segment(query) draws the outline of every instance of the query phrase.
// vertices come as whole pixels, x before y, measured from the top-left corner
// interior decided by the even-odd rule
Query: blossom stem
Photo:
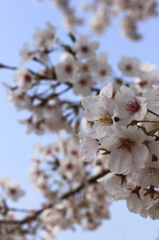
[[[159,132],[159,128],[156,128],[154,129],[149,132],[148,131],[148,135],[152,135],[156,133],[158,130]]]
[[[136,123],[144,122],[155,123],[159,123],[159,121],[150,121],[146,120],[148,121],[144,120],[142,121],[136,121]]]
[[[147,136],[148,134],[148,132],[147,132],[145,127],[141,126],[137,126],[137,127],[142,129]]]
[[[159,117],[159,115],[150,110],[146,110],[149,112],[158,117]]]

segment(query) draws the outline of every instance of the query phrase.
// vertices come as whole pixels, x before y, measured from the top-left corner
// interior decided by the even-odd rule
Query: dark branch
[[[39,215],[45,210],[53,207],[54,205],[54,203],[49,203],[43,208],[34,212],[35,213],[30,216],[28,216],[21,220],[8,221],[6,220],[0,220],[0,224],[11,224],[22,225],[28,223],[29,223],[36,220]],[[89,179],[86,183],[84,182],[78,187],[75,189],[71,191],[64,193],[59,199],[59,200],[63,200],[66,199],[82,190],[85,187],[92,184],[96,182],[97,180],[98,179],[102,177],[110,172],[109,170],[106,170],[101,173]]]

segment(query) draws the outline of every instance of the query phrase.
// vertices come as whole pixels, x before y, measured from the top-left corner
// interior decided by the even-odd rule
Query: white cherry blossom
[[[99,179],[98,178],[98,182],[104,182],[104,187],[107,192],[111,193],[112,190],[122,187],[125,187],[126,185],[126,177],[123,175],[119,175],[113,172],[109,173],[105,176]]]
[[[133,90],[125,86],[122,86],[117,92],[115,96],[115,101],[118,103],[119,107],[119,123],[123,125],[128,124],[133,120],[142,120],[144,119],[147,112],[147,102],[146,98],[142,97],[139,97],[135,96],[135,94]]]
[[[101,52],[99,57],[96,61],[96,74],[95,79],[100,80],[98,81],[104,82],[106,81],[106,77],[110,75],[112,71],[112,70],[111,66],[107,63],[107,54],[103,52]]]
[[[24,69],[17,69],[15,72],[14,78],[16,79],[14,80],[15,82],[18,86],[18,88],[20,92],[24,92],[31,88],[33,83],[33,77],[32,75],[28,70]]]
[[[79,133],[78,135],[80,138],[81,147],[80,152],[80,160],[86,162],[92,162],[94,166],[98,155],[98,149],[99,145],[97,141],[92,138],[92,137],[88,135],[90,134]]]
[[[95,41],[91,42],[89,42],[88,35],[80,35],[79,40],[75,42],[73,47],[75,51],[80,58],[87,58],[91,57],[95,55],[95,52],[99,45],[99,43]]]
[[[73,92],[77,95],[86,96],[90,95],[91,91],[91,87],[96,83],[92,80],[92,77],[87,73],[77,73],[74,80],[73,85]]]
[[[20,50],[20,55],[22,58],[20,65],[21,64],[22,65],[34,58],[37,53],[37,51],[36,50],[32,51],[31,52],[29,44],[25,43],[23,46],[23,49]]]
[[[143,92],[143,97],[147,99],[148,105],[148,109],[156,113],[157,114],[159,114],[159,87],[155,85],[153,85],[151,89],[150,89],[144,93]],[[146,116],[147,119],[154,120],[158,119],[158,117],[148,112]]]
[[[20,183],[15,181],[9,180],[7,181],[6,181],[4,186],[5,194],[10,197],[13,201],[18,201],[19,199],[20,198],[24,196],[25,195],[25,191],[20,188]]]
[[[77,71],[77,62],[76,64],[75,60],[72,55],[68,54],[64,54],[62,55],[61,55],[60,59],[60,63],[57,64],[55,68],[56,74],[57,72],[58,81],[63,83],[64,82],[70,82],[71,79],[74,79],[75,75]]]
[[[76,158],[72,157],[67,157],[69,158],[62,159],[60,162],[60,168],[59,166],[58,171],[60,174],[61,175],[68,178],[72,178],[75,180],[73,181],[80,180],[83,176],[84,178],[84,164],[83,166],[82,162],[78,161]]]
[[[159,219],[159,200],[158,196],[155,200],[151,200],[151,202],[150,202],[146,205],[144,206],[141,212],[141,216],[145,218],[147,218],[148,214],[152,220],[154,220]]]
[[[106,135],[107,135],[108,128],[109,128],[114,124],[115,124],[114,118],[115,118],[117,114],[118,117],[118,106],[114,100],[113,99],[109,99],[103,95],[100,98],[99,102],[90,104],[86,107],[84,114],[85,118],[89,121],[93,122],[94,124],[92,128],[91,127],[91,131],[94,136],[94,137],[99,138],[103,137]]]
[[[114,128],[114,133],[110,136],[106,138],[101,140],[101,144],[100,148],[106,149],[111,152],[109,156],[108,163],[108,168],[112,171],[119,174],[127,174],[133,169],[137,167],[138,168],[144,168],[146,163],[149,152],[148,149],[143,143],[145,139],[145,135],[141,129],[137,129],[137,127],[133,126],[135,127],[130,127],[126,129],[123,129],[119,127]]]
[[[127,208],[128,208],[130,212],[138,214],[138,212],[139,214],[143,206],[143,204],[142,200],[141,200],[139,195],[135,192],[133,193],[132,193],[126,198]]]
[[[46,48],[51,48],[53,44],[56,40],[56,28],[49,22],[46,23],[47,27],[48,28],[44,29],[37,28],[36,32],[35,32],[33,37],[34,39],[34,45],[39,48],[45,49]]]
[[[122,58],[118,64],[119,69],[122,71],[125,76],[139,76],[140,72],[139,65],[140,67],[140,63],[139,59],[138,59],[134,57],[130,58],[132,57],[125,56],[123,57]]]
[[[24,94],[26,93],[18,92],[13,91],[15,90],[9,89],[8,88],[8,92],[7,99],[9,101],[14,102],[15,106],[16,106],[17,110],[27,109],[31,109],[31,100],[28,95]]]
[[[146,168],[136,170],[133,174],[132,179],[137,185],[142,187],[143,188],[150,187],[148,186],[153,185],[155,188],[159,188],[159,163],[158,161],[154,161],[156,162],[147,163],[145,167]]]
[[[137,90],[142,93],[150,89],[151,87],[152,89],[152,85],[156,84],[159,79],[157,75],[151,72],[144,72],[146,73],[142,73],[138,78],[137,76],[134,80]]]

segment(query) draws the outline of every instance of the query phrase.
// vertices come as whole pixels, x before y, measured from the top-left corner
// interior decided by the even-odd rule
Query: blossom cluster
[[[142,34],[138,32],[138,28],[137,23],[144,21],[151,17],[158,16],[157,5],[158,4],[156,0],[114,0],[92,0],[90,1],[85,1],[85,3],[79,1],[78,3],[81,5],[81,10],[88,12],[91,12],[90,28],[95,34],[99,35],[103,34],[105,30],[110,26],[112,22],[115,17],[122,13],[123,17],[120,26],[122,31],[125,36],[133,40],[139,40],[142,38]],[[78,26],[82,25],[88,20],[82,16],[77,18],[77,12],[74,7],[71,6],[69,0],[50,0],[53,2],[53,6],[58,9],[62,11],[63,17],[63,21],[66,28],[73,30]]]
[[[11,197],[9,198],[14,201],[18,201],[20,197],[21,197],[25,195],[25,191],[20,188],[20,183],[16,181],[14,181],[10,179],[6,178],[2,178],[1,180],[0,178],[0,187],[2,188],[3,194],[4,195],[9,196],[7,197]]]
[[[88,35],[80,35],[78,39],[75,38],[73,34],[70,34],[71,44],[69,45],[63,43],[58,38],[56,34],[56,28],[48,21],[46,29],[42,29],[38,28],[34,34],[34,45],[35,49],[31,50],[31,47],[26,43],[20,52],[21,58],[22,56],[21,64],[27,63],[30,60],[38,62],[42,68],[38,72],[28,69],[9,67],[1,64],[1,68],[7,68],[15,70],[14,79],[16,86],[8,86],[5,82],[5,85],[8,91],[7,100],[14,102],[14,103],[18,111],[27,110],[32,113],[29,118],[19,121],[27,126],[29,134],[31,132],[41,135],[48,131],[53,132],[58,132],[63,129],[69,132],[73,131],[78,133],[79,122],[81,118],[82,109],[80,104],[79,97],[88,96],[99,92],[97,87],[105,82],[108,76],[113,76],[113,68],[108,62],[108,56],[106,52],[95,53],[99,46],[99,41],[90,41],[90,40]],[[135,58],[135,57],[123,56],[119,62],[118,65],[119,70],[127,77],[135,77],[135,85],[138,91],[142,92],[149,88],[152,84],[156,84],[158,82],[159,78],[157,67],[149,64],[141,64],[139,59]],[[53,66],[49,60],[51,54],[58,45],[63,52],[60,57],[60,61]],[[77,96],[76,100],[68,100],[67,96],[68,92]],[[119,83],[121,79],[116,78],[116,82]],[[120,85],[116,84],[116,89]]]
[[[31,112],[31,116],[20,123],[26,124],[28,128],[27,133],[34,132],[40,135],[44,134],[46,131],[57,132],[64,128],[67,132],[71,131],[72,126],[77,126],[80,116],[81,110],[79,98],[78,96],[87,96],[94,92],[98,92],[98,89],[94,88],[94,86],[101,82],[105,81],[106,76],[111,75],[112,69],[107,60],[107,53],[101,52],[97,57],[96,50],[100,44],[96,41],[90,41],[88,35],[80,35],[78,40],[75,40],[72,34],[69,36],[72,40],[71,45],[64,44],[56,37],[56,28],[48,21],[46,29],[37,29],[33,36],[35,49],[31,51],[31,47],[26,43],[20,52],[21,58],[22,56],[21,65],[31,60],[39,63],[43,68],[37,72],[29,69],[13,68],[1,64],[1,68],[7,68],[15,70],[14,79],[16,86],[12,87],[4,84],[8,91],[7,99],[13,102],[18,110],[27,110]],[[51,54],[58,45],[64,53],[60,57],[60,61],[53,66],[49,60]],[[66,93],[70,90],[73,94],[77,95],[77,102],[74,100],[67,101]],[[64,99],[64,94],[66,98]]]
[[[98,158],[99,163],[97,167],[92,171],[88,162],[82,162],[78,161],[80,154],[80,150],[79,141],[77,137],[69,135],[71,136],[64,139],[64,137],[57,141],[51,143],[44,147],[39,142],[34,148],[34,154],[31,158],[32,162],[31,166],[29,170],[29,178],[32,183],[37,191],[44,195],[45,197],[49,196],[49,192],[51,188],[55,189],[56,183],[59,188],[60,183],[61,192],[67,191],[77,187],[81,184],[81,180],[86,181],[92,176],[97,175],[95,174],[100,174],[108,169],[107,166],[102,159],[107,159],[107,156],[99,155]],[[50,185],[50,182],[54,182],[54,186]],[[54,171],[54,174],[51,172]]]
[[[99,163],[97,169],[91,170],[89,165],[90,164],[78,161],[80,148],[78,138],[74,136],[70,136],[69,138],[63,138],[59,141],[55,141],[45,147],[38,143],[34,148],[34,154],[31,158],[32,162],[31,166],[28,172],[28,177],[31,182],[38,193],[42,194],[45,201],[42,205],[40,209],[41,214],[32,225],[32,229],[28,224],[27,228],[22,226],[19,230],[20,235],[14,234],[14,224],[20,224],[20,221],[16,215],[16,209],[8,207],[6,198],[0,200],[0,221],[2,230],[0,232],[2,236],[10,238],[14,240],[19,240],[21,233],[25,230],[27,235],[35,234],[38,229],[38,225],[42,226],[43,231],[38,232],[43,240],[55,239],[58,232],[62,229],[75,229],[75,224],[80,224],[84,230],[91,230],[95,229],[101,224],[103,219],[109,219],[109,213],[108,209],[110,201],[109,197],[105,193],[102,185],[98,187],[95,180],[96,176],[102,176],[104,172],[108,172],[107,165],[102,163],[102,158],[106,159],[108,156],[99,156]],[[24,195],[24,191],[20,187],[18,182],[12,181],[6,178],[0,180],[0,184],[5,195],[10,197],[14,202]],[[23,219],[27,222],[28,217],[34,219],[37,213],[37,209],[27,209],[25,210],[20,210],[24,212]],[[20,240],[27,239],[22,237],[21,236]],[[76,194],[72,194],[73,190]],[[11,224],[4,224],[9,222]]]
[[[141,21],[143,21],[149,18],[149,17],[156,16],[157,14],[157,2],[153,0],[149,1],[150,0],[115,0],[111,1],[99,0],[98,1],[94,0],[93,1],[84,5],[83,8],[92,12],[91,24],[91,28],[93,32],[99,35],[103,34],[105,29],[112,23],[113,18],[117,16],[122,13],[123,13],[123,17],[120,24],[121,28],[122,31],[125,36],[133,40],[138,40],[142,38],[142,34],[138,32],[138,28],[137,23]]]
[[[97,163],[97,157],[99,153],[101,153],[108,156],[107,162],[110,173],[98,180],[104,182],[105,191],[115,200],[125,199],[129,210],[140,215],[145,218],[149,216],[153,219],[159,219],[159,190],[159,139],[158,135],[159,127],[159,103],[158,99],[159,93],[159,88],[157,85],[153,85],[150,89],[141,94],[137,92],[136,93],[130,88],[123,85],[114,93],[112,81],[111,81],[104,87],[103,87],[99,95],[86,97],[82,101],[82,105],[84,109],[84,116],[92,125],[87,134],[79,134],[82,145],[80,155],[81,160],[91,162],[94,167]]]
[[[34,147],[35,154],[31,158],[32,162],[28,173],[28,177],[36,191],[42,195],[44,202],[39,209],[17,209],[9,207],[7,197],[16,202],[25,195],[25,191],[21,189],[20,184],[7,178],[0,179],[0,185],[3,197],[0,202],[0,233],[2,240],[28,240],[30,236],[39,234],[42,240],[55,239],[59,229],[74,229],[76,224],[80,224],[83,229],[91,230],[95,229],[101,224],[103,219],[109,219],[109,207],[110,197],[115,200],[126,199],[128,208],[131,212],[138,213],[145,218],[149,215],[152,219],[158,219],[159,197],[158,185],[159,167],[158,133],[159,103],[159,68],[148,63],[142,64],[137,57],[123,56],[117,64],[118,70],[122,73],[122,77],[117,77],[108,61],[108,56],[106,52],[98,52],[99,42],[90,39],[88,35],[75,36],[72,32],[68,34],[69,40],[68,44],[57,37],[57,28],[48,21],[45,29],[37,28],[33,36],[33,47],[26,42],[20,52],[22,66],[32,60],[40,65],[40,71],[23,68],[16,68],[0,64],[0,68],[15,70],[14,78],[15,86],[10,86],[4,82],[7,92],[7,99],[13,103],[18,111],[25,110],[31,113],[30,117],[20,121],[28,127],[27,132],[42,135],[48,131],[59,134],[59,139],[45,146],[38,144]],[[93,11],[92,29],[98,34],[102,33],[112,20],[113,16],[122,11],[126,11],[126,15],[122,23],[125,35],[133,39],[137,39],[141,37],[136,31],[136,22],[147,18],[155,14],[156,5],[154,0],[150,1],[100,1],[91,4],[84,9]],[[57,0],[53,3],[64,12],[66,26],[70,28],[82,23],[81,19],[76,18],[74,11],[70,6],[70,1]],[[52,63],[51,56],[57,49],[62,52],[57,62]],[[106,194],[102,185],[96,182],[97,178],[102,181],[107,192]],[[23,212],[21,216],[14,214],[19,211]],[[85,120],[82,119],[83,109]]]

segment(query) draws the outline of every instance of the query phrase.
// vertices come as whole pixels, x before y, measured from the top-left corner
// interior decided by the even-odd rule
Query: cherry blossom
[[[113,134],[113,132],[112,131],[112,136],[110,136],[101,141],[101,143],[102,143],[100,147],[109,150],[107,151],[111,151],[110,156],[108,160],[108,167],[110,170],[119,174],[127,174],[131,171],[130,170],[136,167],[140,168],[144,168],[148,155],[148,150],[146,146],[143,143],[145,139],[145,135],[141,129],[137,129],[136,127],[129,127],[128,129],[116,128]]]
[[[95,83],[89,74],[85,73],[80,73],[76,74],[76,76],[74,80],[73,90],[75,94],[79,95],[86,96],[90,95],[91,91],[91,88]]]
[[[158,182],[159,170],[159,133],[158,91],[159,75],[158,66],[150,63],[141,63],[137,57],[124,56],[119,59],[117,65],[122,74],[115,73],[107,54],[109,50],[105,43],[103,52],[98,52],[99,41],[94,40],[87,34],[78,34],[76,26],[84,24],[83,18],[77,16],[76,9],[72,7],[72,1],[54,0],[54,6],[62,11],[65,26],[69,29],[66,40],[57,34],[57,28],[47,21],[45,29],[38,27],[33,36],[33,45],[25,43],[20,52],[21,64],[29,63],[29,69],[22,69],[0,63],[0,68],[14,71],[14,85],[4,83],[7,90],[7,100],[13,102],[18,111],[27,110],[28,117],[18,121],[27,126],[27,132],[43,136],[45,134],[53,134],[54,141],[45,145],[41,143],[35,146],[31,157],[31,165],[28,172],[28,179],[38,194],[42,195],[42,201],[36,209],[24,209],[10,207],[10,201],[16,202],[25,195],[25,191],[20,187],[20,183],[6,178],[0,178],[1,195],[0,202],[0,233],[2,240],[28,240],[34,237],[38,236],[44,240],[56,239],[58,232],[65,229],[73,229],[78,223],[83,229],[90,230],[96,229],[101,225],[103,220],[109,218],[109,205],[111,200],[125,200],[128,210],[145,218],[149,216],[153,219],[159,219],[158,208],[159,186]],[[138,30],[138,23],[156,15],[156,1],[139,0],[92,1],[86,3],[84,9],[91,16],[90,25],[91,30],[98,36],[103,33],[117,15],[122,15],[120,26],[124,35],[133,40],[139,40],[142,36]],[[31,66],[35,61],[38,67]]]
[[[23,49],[21,49],[20,54],[20,55],[22,58],[21,63],[22,65],[34,58],[37,53],[37,51],[31,51],[30,48],[29,44],[25,43],[23,46]]]
[[[133,120],[143,120],[146,114],[147,110],[147,103],[146,98],[140,97],[135,96],[135,94],[132,89],[129,88],[125,86],[122,86],[115,96],[115,101],[118,103],[119,107],[119,119],[120,124],[127,124],[131,122]]]
[[[25,191],[20,188],[20,183],[15,181],[9,180],[11,179],[6,179],[5,181],[4,179],[2,186],[4,189],[5,194],[10,197],[13,201],[17,201],[17,200],[25,195]]]
[[[61,55],[61,59],[60,63],[58,63],[55,69],[56,69],[57,76],[59,80],[59,82],[70,82],[72,78],[73,80],[77,71],[77,65],[72,55],[68,54],[63,54],[65,55]]]
[[[34,37],[35,42],[34,43],[35,46],[43,49],[51,48],[56,39],[56,28],[49,22],[47,22],[47,28],[43,30],[39,28],[37,28],[36,32],[35,32],[33,37]]]
[[[80,38],[75,43],[73,49],[74,47],[74,49],[77,53],[80,58],[87,58],[91,57],[95,55],[95,50],[98,48],[99,44],[99,43],[95,41],[91,42],[89,42],[88,35],[80,35]]]
[[[122,71],[125,76],[138,76],[140,74],[140,70],[139,67],[140,63],[139,59],[138,59],[134,57],[135,58],[131,58],[129,57],[126,56],[122,57],[122,58],[118,64],[119,69]]]
[[[24,92],[31,88],[33,83],[33,78],[32,74],[28,71],[24,69],[17,69],[14,76],[15,77],[15,81],[18,86],[20,92]]]

